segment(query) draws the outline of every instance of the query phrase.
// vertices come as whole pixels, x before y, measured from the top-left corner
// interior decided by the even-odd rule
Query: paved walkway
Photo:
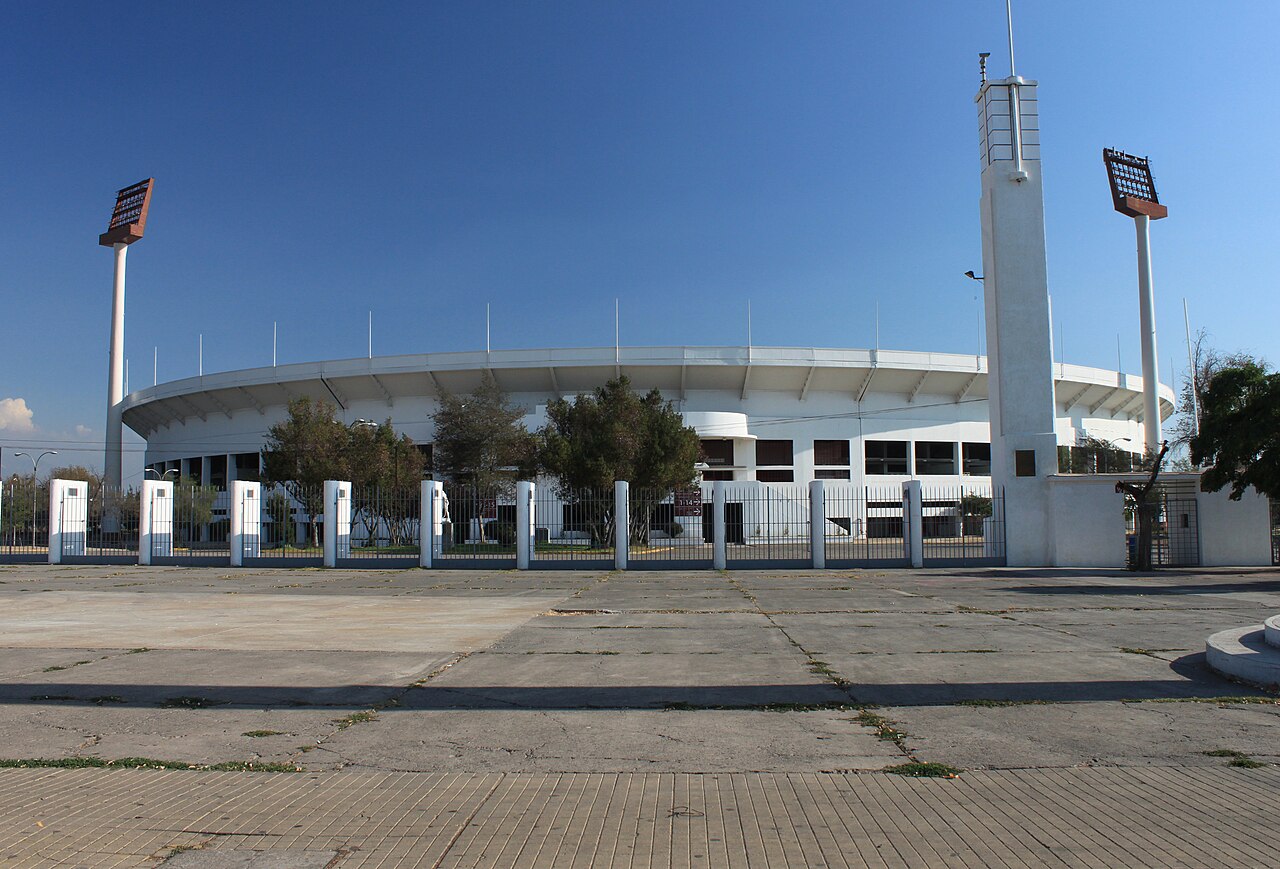
[[[983,570],[672,573],[250,570],[67,566],[0,568],[0,759],[37,765],[0,770],[0,866],[165,866],[169,869],[345,869],[352,866],[818,866],[935,867],[1094,866],[1280,866],[1280,698],[1222,680],[1202,663],[1206,635],[1280,612],[1280,575],[1273,571],[1169,571],[1147,578],[1121,572]],[[946,764],[963,770],[957,778],[911,779],[885,771],[902,763]],[[131,758],[162,758],[169,769],[57,768],[62,765]],[[294,768],[282,773],[189,771],[187,764]]]
[[[1261,867],[1278,865],[1276,818],[1280,816],[1280,770],[1154,768],[969,772],[956,779],[913,779],[881,774],[469,774],[377,773],[272,774],[121,770],[13,770],[0,777],[0,851],[6,866],[151,866],[172,855],[168,866],[417,867],[1023,867]]]

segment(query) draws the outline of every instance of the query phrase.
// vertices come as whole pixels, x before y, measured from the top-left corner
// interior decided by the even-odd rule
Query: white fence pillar
[[[815,569],[825,569],[826,565],[825,551],[826,525],[825,480],[812,480],[809,485],[810,515],[810,539],[812,566]]]
[[[615,535],[615,569],[626,570],[628,565],[629,545],[629,483],[625,481],[615,481],[614,497]]]
[[[173,538],[173,481],[144,480],[141,487],[139,521],[139,565],[151,565],[153,557],[171,557]]]
[[[335,567],[338,560],[350,557],[351,487],[350,481],[324,481],[324,500],[323,529],[324,534],[323,549],[323,564],[327,567]]]
[[[229,549],[231,566],[242,566],[245,558],[258,558],[261,554],[261,483],[235,480],[231,483],[229,511]]]
[[[713,508],[712,512],[713,534],[713,568],[721,570],[726,569],[727,565],[726,532],[726,490],[724,481],[713,481]]]
[[[527,481],[517,482],[516,495],[517,520],[516,525],[516,569],[521,570],[529,570],[534,557],[535,545],[535,506],[534,502],[535,484]]]
[[[922,486],[919,480],[904,481],[902,491],[904,520],[907,524],[905,539],[908,560],[911,567],[916,568],[923,567],[923,529]]]
[[[440,553],[443,543],[443,525],[447,512],[447,500],[441,482],[431,481],[424,481],[421,486],[420,531],[420,567],[433,568],[436,555]]]
[[[49,540],[48,545],[48,563],[59,564],[64,556],[83,556],[85,552],[87,521],[88,484],[84,481],[70,480],[50,480]]]

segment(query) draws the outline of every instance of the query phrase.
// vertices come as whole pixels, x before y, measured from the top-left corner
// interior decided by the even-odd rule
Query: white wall
[[[1054,475],[1048,478],[1050,499],[1051,536],[1049,546],[1052,566],[1114,568],[1126,566],[1127,557],[1123,494],[1115,491],[1116,478]]]
[[[1270,516],[1268,499],[1251,489],[1245,492],[1240,501],[1231,501],[1228,487],[1219,492],[1197,492],[1197,506],[1202,566],[1271,566]]]

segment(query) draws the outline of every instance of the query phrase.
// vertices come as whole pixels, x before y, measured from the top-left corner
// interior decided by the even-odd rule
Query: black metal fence
[[[85,559],[101,563],[135,563],[138,555],[140,497],[136,490],[83,484],[69,486],[58,508],[62,530],[61,555],[64,562]]]
[[[628,558],[628,567],[634,569],[709,568],[713,561],[713,543],[712,500],[709,491],[704,495],[699,486],[679,491],[633,488],[629,490],[628,512],[630,520]]]
[[[614,490],[610,489],[560,492],[552,485],[541,485],[535,490],[534,513],[534,567],[568,567],[581,568],[612,567],[615,562],[616,523]]]
[[[810,525],[811,519],[808,488],[802,485],[772,484],[730,484],[725,485],[725,505],[726,567],[772,566],[807,566],[811,564]]]
[[[0,555],[8,562],[47,561],[49,534],[49,492],[47,484],[37,483],[34,477],[15,475],[6,480],[0,480]]]
[[[829,485],[825,492],[825,559],[828,567],[874,566],[904,566],[908,564],[907,541],[909,517],[904,510],[901,488],[857,488],[847,485]]]
[[[152,512],[152,563],[173,563],[195,565],[215,565],[228,563],[230,558],[229,539],[229,494],[225,488],[195,485],[174,485],[171,509]]]
[[[1270,535],[1272,558],[1273,565],[1280,565],[1280,500],[1273,499],[1269,501],[1271,522],[1270,523]]]
[[[351,496],[350,559],[378,559],[394,565],[410,566],[417,563],[420,553],[421,494],[418,488],[375,488],[353,489]]]
[[[961,486],[922,488],[921,499],[923,558],[924,566],[1002,565],[1006,562],[1004,490]]]
[[[1199,566],[1200,559],[1197,493],[1196,482],[1189,480],[1158,481],[1150,494],[1154,516],[1152,543],[1152,565],[1168,567]],[[1129,565],[1134,566],[1138,561],[1139,532],[1138,525],[1138,506],[1132,496],[1125,494],[1125,516]]]
[[[491,487],[483,488],[449,485],[444,486],[443,520],[437,550],[433,560],[450,567],[476,566],[498,569],[515,566],[516,557],[516,522],[515,483],[508,487]]]

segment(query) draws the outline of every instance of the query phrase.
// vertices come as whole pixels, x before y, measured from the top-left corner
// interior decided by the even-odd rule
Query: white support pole
[[[244,559],[260,557],[261,551],[261,483],[236,480],[231,483],[229,514],[230,525],[229,538],[230,562],[231,566],[243,566]]]
[[[628,566],[630,518],[629,511],[629,483],[625,481],[615,481],[614,497],[615,539],[615,570],[626,570]]]
[[[723,570],[727,568],[726,525],[726,489],[724,481],[718,480],[713,482],[713,508],[712,512],[713,532],[713,567],[718,570]]]
[[[825,550],[826,529],[825,480],[812,480],[809,485],[810,509],[810,539],[812,566],[815,569],[825,569],[826,565]]]
[[[902,491],[904,519],[907,525],[906,536],[907,557],[912,568],[923,568],[923,521],[921,480],[911,480],[903,483]]]
[[[331,481],[324,481],[323,548],[323,563],[325,567],[336,567],[338,559],[344,559],[350,557],[350,505],[351,485],[349,481]]]
[[[516,494],[517,523],[516,556],[516,569],[521,570],[529,570],[533,559],[535,536],[534,524],[536,519],[534,502],[535,484],[528,481],[521,481],[517,483]]]
[[[1141,342],[1143,387],[1144,437],[1146,451],[1153,455],[1159,450],[1162,438],[1157,390],[1158,386],[1156,331],[1152,273],[1149,245],[1149,217],[1143,213],[1134,217],[1137,241]]]
[[[168,557],[172,555],[173,482],[169,481],[153,480],[144,480],[141,487],[139,521],[139,565],[151,565],[154,557]]]
[[[1186,298],[1184,296],[1183,300],[1184,314],[1184,327],[1186,338],[1188,365],[1188,377],[1191,385],[1190,392],[1192,407],[1192,436],[1199,435],[1199,415],[1197,385],[1197,374],[1193,357],[1189,325],[1189,316]],[[1170,384],[1177,390],[1176,384]]]
[[[124,395],[124,316],[127,243],[114,243],[113,248],[115,256],[111,328],[109,346],[109,370],[107,427],[105,434],[104,481],[108,487],[120,487],[122,483],[122,443],[123,439],[122,402]]]

